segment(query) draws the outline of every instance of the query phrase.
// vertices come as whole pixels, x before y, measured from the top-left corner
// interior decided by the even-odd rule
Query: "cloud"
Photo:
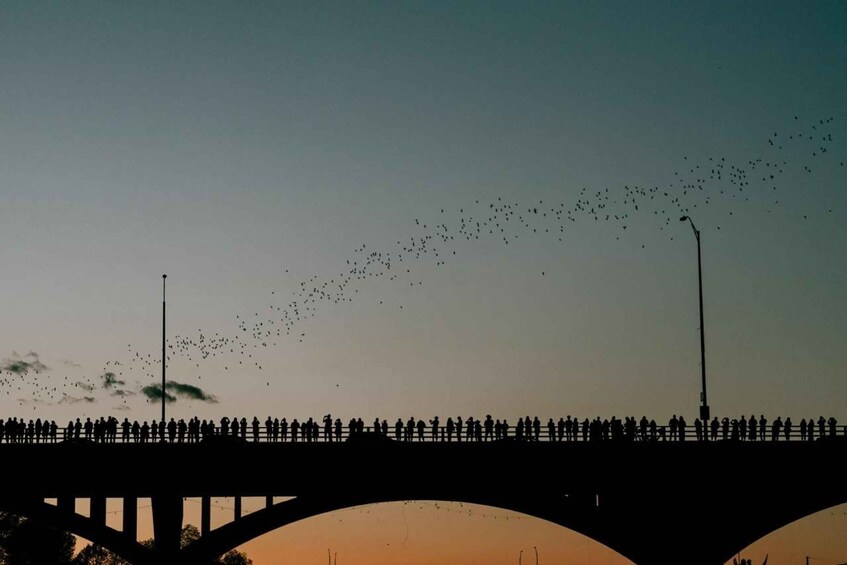
[[[36,352],[30,351],[26,355],[22,356],[13,351],[12,355],[0,362],[0,372],[4,371],[18,375],[26,375],[29,371],[33,371],[37,373],[50,369],[40,361],[39,356]]]
[[[88,392],[89,392],[93,391],[95,387],[92,385],[88,383],[86,383],[82,381],[77,381],[74,385]]]
[[[192,385],[180,383],[173,381],[169,381],[166,386],[166,389],[174,393],[178,396],[187,398],[193,400],[199,400],[210,403],[216,403],[219,401],[215,396],[208,394],[198,387]]]
[[[64,394],[62,398],[57,402],[60,404],[74,404],[82,402],[89,403],[93,403],[96,401],[94,397],[88,396],[78,397],[74,397]]]
[[[120,405],[113,407],[113,410],[124,411],[130,410],[130,407],[124,404]]]
[[[110,396],[119,397],[124,397],[133,396],[137,393],[131,391],[119,389],[117,389],[112,392]]]
[[[61,359],[60,362],[66,366],[73,368],[82,368],[82,365],[80,364],[67,359]]]
[[[162,395],[162,390],[160,385],[148,385],[141,389],[142,394],[146,396],[149,401],[157,402],[161,401]],[[166,393],[166,400],[169,402],[174,402],[177,400],[175,396]]]
[[[178,397],[193,400],[198,400],[209,403],[218,403],[217,397],[207,393],[198,387],[191,385],[172,381],[168,381],[166,385],[165,395],[168,402],[172,402],[176,401]],[[161,385],[149,385],[142,388],[141,391],[150,401],[156,402],[161,401],[162,393]]]
[[[123,380],[118,379],[114,372],[105,372],[101,377],[102,381],[102,388],[107,389],[113,388],[117,386],[122,386],[127,383]]]

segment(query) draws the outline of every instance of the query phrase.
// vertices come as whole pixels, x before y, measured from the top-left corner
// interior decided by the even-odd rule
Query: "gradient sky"
[[[489,203],[571,207],[585,195],[608,189],[619,201],[630,187],[657,187],[688,210],[702,232],[709,399],[714,415],[835,416],[846,423],[847,313],[846,188],[847,5],[839,2],[651,3],[428,2],[424,3],[4,3],[0,7],[0,255],[3,289],[0,360],[40,360],[46,371],[5,376],[0,413],[65,420],[74,415],[156,418],[160,409],[139,395],[117,398],[101,388],[88,392],[71,383],[94,383],[115,361],[130,393],[158,378],[159,365],[138,362],[133,355],[159,357],[162,273],[168,273],[168,335],[189,338],[239,335],[241,321],[265,320],[311,277],[328,281],[370,252],[397,253],[398,245],[443,222],[453,234],[461,216],[484,217]],[[695,239],[670,206],[668,226],[644,204],[620,226],[581,215],[559,237],[520,228],[508,246],[496,237],[452,242],[438,258],[406,259],[394,280],[372,278],[351,284],[345,304],[322,304],[292,334],[242,356],[223,354],[197,362],[174,353],[168,376],[217,396],[217,404],[181,399],[168,410],[175,416],[343,417],[478,416],[645,415],[663,423],[674,413],[695,419],[700,391]],[[257,564],[322,563],[331,544],[347,563],[513,563],[520,550],[579,563],[610,564],[626,561],[595,543],[537,520],[479,507],[467,517],[454,506],[413,503],[336,512],[268,535],[245,546]],[[844,508],[836,508],[773,534],[750,549],[751,557],[770,552],[772,563],[795,562],[810,554],[847,562]],[[743,200],[726,178],[683,193],[679,180],[701,178],[711,156],[749,171]],[[754,160],[785,163],[778,182],[763,182]],[[401,506],[410,531],[405,546],[397,515]],[[817,136],[832,134],[824,154]]]

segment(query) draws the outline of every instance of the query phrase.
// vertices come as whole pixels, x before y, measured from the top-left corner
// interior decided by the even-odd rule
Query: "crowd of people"
[[[245,418],[223,418],[218,422],[193,417],[187,421],[171,419],[165,424],[157,420],[138,422],[126,418],[121,422],[114,417],[70,421],[61,429],[54,420],[0,419],[0,443],[49,443],[82,439],[99,443],[123,442],[144,443],[159,441],[194,443],[209,438],[234,438],[257,442],[337,442],[358,437],[389,438],[399,442],[428,441],[454,442],[515,441],[547,441],[556,442],[620,440],[627,441],[786,441],[790,440],[811,441],[821,437],[839,435],[835,417],[802,419],[795,428],[790,417],[778,417],[770,423],[763,415],[720,420],[716,417],[706,424],[697,417],[690,428],[683,416],[673,416],[666,425],[660,426],[653,420],[632,417],[604,419],[550,418],[544,425],[538,417],[519,418],[513,426],[506,419],[449,417],[442,423],[437,415],[428,420],[411,417],[406,421],[399,417],[393,425],[378,418],[368,427],[361,418],[353,418],[345,425],[340,418],[333,419],[328,413],[318,422],[312,418],[302,421],[267,417],[263,423],[255,415],[250,422]],[[841,435],[847,435],[846,428]]]

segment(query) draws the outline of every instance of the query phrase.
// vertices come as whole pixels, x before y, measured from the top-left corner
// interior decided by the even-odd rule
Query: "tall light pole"
[[[706,368],[704,336],[703,297],[702,272],[700,238],[700,232],[695,226],[689,216],[685,215],[680,218],[681,222],[689,221],[697,241],[698,272],[699,290],[700,339],[701,361],[701,368],[702,390],[701,395],[700,418],[705,429],[710,417],[710,412],[707,400],[706,377]]]
[[[165,412],[166,406],[166,324],[166,279],[167,275],[163,273],[163,289],[162,332],[162,408],[161,426],[159,430],[164,430],[166,414]],[[160,437],[165,438],[163,431],[160,431]]]

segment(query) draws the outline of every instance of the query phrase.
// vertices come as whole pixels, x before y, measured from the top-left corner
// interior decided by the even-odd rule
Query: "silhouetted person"
[[[679,438],[679,441],[685,441],[686,429],[686,422],[681,414],[678,419],[677,425]]]
[[[790,417],[787,417],[784,423],[784,435],[786,440],[790,440],[791,433],[792,429],[792,422]]]
[[[254,442],[258,442],[259,440],[260,422],[257,416],[254,416],[251,422],[252,431],[253,439],[254,437]]]
[[[766,439],[766,433],[768,420],[763,416],[765,415],[760,415],[759,422],[759,432],[760,440],[763,441]]]
[[[801,421],[799,425],[801,441],[806,441],[807,435],[807,424],[805,419],[801,419]]]
[[[711,422],[710,426],[711,430],[711,440],[716,442],[720,425],[716,415]]]
[[[462,433],[463,429],[463,420],[461,416],[458,416],[456,420],[456,428],[457,442],[461,442]]]
[[[548,441],[556,441],[556,426],[554,420],[551,418],[549,418],[547,425]]]
[[[826,422],[825,418],[821,415],[818,420],[818,434],[821,438],[825,436],[826,429],[825,431]]]
[[[291,423],[290,427],[291,431],[292,442],[296,443],[300,432],[300,425],[299,421],[295,418]]]
[[[171,418],[167,425],[167,429],[169,442],[173,443],[175,439],[176,435],[177,428],[175,420]]]
[[[755,441],[757,438],[757,421],[755,416],[751,416],[748,422],[749,431],[748,436],[751,441]]]
[[[395,438],[397,442],[401,441],[402,437],[403,428],[404,428],[403,422],[401,418],[398,418],[396,422],[394,427],[395,429]]]
[[[782,424],[781,417],[778,416],[776,420],[772,424],[772,435],[771,440],[776,442],[781,432]]]
[[[340,442],[342,438],[342,430],[343,426],[340,418],[336,418],[334,422],[334,429],[336,441]]]
[[[447,442],[452,442],[452,436],[455,430],[455,424],[452,417],[448,417],[446,424],[446,434]]]
[[[424,440],[424,436],[426,425],[423,419],[421,419],[417,421],[417,426],[418,438],[419,442]]]
[[[695,418],[694,424],[696,441],[703,441],[703,432],[702,423],[699,418]]]
[[[330,414],[326,414],[322,419],[324,426],[324,440],[330,442],[328,441],[332,441],[332,433],[333,421]]]
[[[837,433],[837,428],[836,430],[837,422],[837,421],[835,417],[831,417],[828,419],[828,423],[830,436],[835,437]]]

